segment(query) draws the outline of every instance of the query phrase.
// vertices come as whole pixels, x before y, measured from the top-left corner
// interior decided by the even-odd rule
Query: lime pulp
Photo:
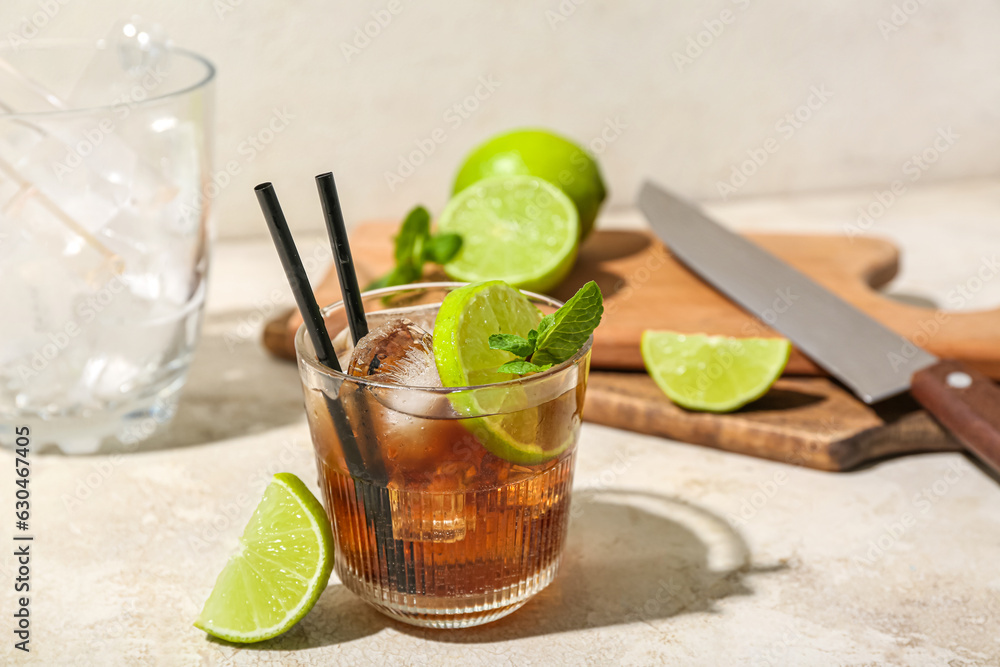
[[[462,245],[457,255],[443,267],[445,272],[454,279],[469,282],[500,279],[516,288],[542,292],[557,286],[567,275],[575,262],[579,241],[579,219],[574,205],[558,187],[532,175],[487,178],[464,189],[449,202],[438,220],[438,231],[457,233],[462,237]]]
[[[232,642],[247,643],[270,639],[288,630],[312,608],[326,587],[333,567],[333,544],[330,525],[323,507],[299,478],[289,473],[278,473],[274,477],[244,530],[237,549],[222,570],[211,593],[194,625],[213,636]]]
[[[736,338],[647,330],[642,335],[641,352],[648,373],[671,401],[689,410],[720,412],[729,412],[763,396],[782,373],[788,361],[791,349],[789,341],[779,338]]]
[[[510,352],[488,348],[489,335],[497,333],[515,334],[524,337],[541,321],[542,314],[522,293],[501,281],[496,280],[467,285],[448,294],[440,307],[434,327],[434,346],[435,361],[443,384],[447,387],[477,386],[503,382],[517,376],[496,371],[500,365],[516,358]],[[488,387],[452,394],[450,399],[458,414],[489,415],[462,420],[462,424],[495,456],[523,465],[534,465],[556,457],[571,444],[574,436],[572,429],[547,431],[542,428],[545,405],[529,405],[523,388],[513,384],[492,390]]]

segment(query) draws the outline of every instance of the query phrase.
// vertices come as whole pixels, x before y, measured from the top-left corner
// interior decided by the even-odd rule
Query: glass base
[[[127,406],[101,411],[95,414],[61,415],[49,418],[23,413],[5,417],[0,428],[0,440],[6,448],[13,445],[15,427],[28,426],[31,432],[33,450],[37,453],[59,452],[68,455],[82,455],[123,453],[137,450],[140,443],[158,432],[170,422],[176,413],[180,392],[186,380],[186,372],[174,379],[171,383],[143,401],[131,400]]]
[[[558,560],[527,581],[486,595],[447,598],[391,593],[384,593],[383,599],[375,601],[375,591],[349,575],[342,579],[347,587],[380,612],[396,620],[415,626],[442,629],[455,629],[473,627],[494,621],[512,613],[525,604],[529,599],[549,585],[554,578],[559,566]]]
[[[325,503],[332,520],[336,546],[335,566],[339,579],[351,591],[386,615],[413,625],[438,628],[463,628],[487,623],[513,612],[552,581],[558,568],[568,526],[573,452],[541,469],[500,486],[476,490],[441,492],[383,487],[349,477],[319,462]]]

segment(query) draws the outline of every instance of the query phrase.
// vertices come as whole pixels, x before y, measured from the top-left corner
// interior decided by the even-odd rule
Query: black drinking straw
[[[306,273],[295,245],[272,184],[268,182],[255,186],[255,193],[277,250],[298,307],[312,341],[317,358],[320,363],[338,372],[342,371]]]
[[[352,338],[355,345],[368,332],[368,328],[359,285],[349,245],[346,227],[332,171],[315,177],[332,249],[333,255]]]
[[[316,358],[326,367],[343,373],[320,310],[293,240],[273,186],[269,183],[261,183],[254,190],[266,221],[286,275],[316,352]],[[344,455],[347,470],[353,478],[366,481],[372,481],[372,475],[366,466],[343,405],[323,392],[323,396]]]
[[[264,183],[255,187],[255,192],[296,301],[313,344],[317,357],[321,364],[336,371],[342,371],[318,305],[271,183]],[[348,419],[340,402],[333,400],[323,392],[333,425],[342,448],[348,470],[352,477],[364,480],[370,479]]]
[[[341,370],[323,319],[272,185],[264,182],[254,189],[305,324],[312,340],[319,361],[324,365],[337,371]],[[386,545],[392,542],[392,524],[388,500],[373,487],[373,483],[384,487],[385,480],[372,475],[371,468],[366,466],[341,401],[333,399],[324,392],[324,398],[343,452],[348,471],[355,482],[356,497],[363,504],[367,523],[374,529],[377,550],[384,555],[388,570],[394,575],[399,589],[406,590],[405,579],[398,574],[402,569],[395,549]],[[370,430],[370,426],[358,429],[364,433]],[[384,467],[380,475],[384,478]],[[366,433],[365,440],[371,440]]]
[[[385,488],[389,480],[374,432],[368,417],[367,400],[360,385],[352,395],[360,425],[360,436],[364,444],[365,460],[374,485],[365,485],[367,494],[366,508],[375,508],[375,514],[372,518],[376,531],[376,546],[382,555],[390,577],[399,591],[416,593],[416,584],[412,574],[407,578],[402,542],[394,539],[392,528],[391,508]],[[343,215],[332,171],[316,176],[316,182],[330,240],[346,315],[354,344],[369,332],[353,258],[350,249]]]

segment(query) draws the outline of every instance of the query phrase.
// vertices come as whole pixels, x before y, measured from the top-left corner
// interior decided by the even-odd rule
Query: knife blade
[[[760,247],[710,219],[696,207],[647,180],[640,192],[637,203],[657,235],[680,261],[709,284],[786,337],[832,375],[844,383],[866,403],[874,403],[911,389],[915,398],[965,444],[1000,472],[1000,390],[985,376],[956,361],[941,361]]]

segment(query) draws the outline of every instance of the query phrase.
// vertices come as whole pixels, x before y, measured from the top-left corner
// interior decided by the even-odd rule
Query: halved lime
[[[240,538],[239,547],[222,570],[211,593],[194,625],[212,635],[231,642],[248,643],[270,639],[288,630],[312,608],[327,585],[333,565],[333,542],[328,518],[322,506],[299,478],[290,473],[279,473],[274,476]]]
[[[491,334],[506,333],[527,337],[529,331],[537,327],[543,316],[540,310],[518,291],[500,279],[463,286],[449,293],[443,301],[436,317],[433,333],[433,345],[436,363],[443,385],[449,387],[489,384],[511,380],[515,375],[496,372],[499,366],[516,358],[511,353],[489,348],[488,339]]]
[[[438,220],[438,231],[458,233],[462,238],[461,248],[453,260],[444,265],[445,272],[454,279],[469,282],[500,279],[515,287],[535,291],[545,291],[558,285],[571,270],[577,254],[579,226],[578,216],[574,205],[560,189],[544,180],[529,175],[485,179],[466,188],[449,202]]]
[[[664,393],[675,403],[690,410],[720,412],[729,412],[763,396],[785,369],[791,350],[790,341],[780,338],[737,338],[647,330],[642,333],[641,352],[647,371]]]
[[[486,178],[504,175],[532,175],[543,179],[559,187],[573,202],[579,214],[581,240],[587,237],[593,227],[599,209],[607,194],[596,159],[582,147],[566,138],[544,129],[518,129],[494,136],[473,149],[467,156],[456,177],[452,194],[457,194],[469,186]]]
[[[499,280],[466,285],[448,294],[438,312],[433,331],[435,362],[444,387],[453,387],[490,384],[513,379],[515,375],[496,372],[499,366],[516,358],[511,353],[488,348],[490,334],[505,333],[527,337],[529,331],[537,327],[543,315],[522,293]],[[546,424],[542,418],[545,406],[530,406],[523,391],[517,386],[453,394],[450,398],[457,412],[467,414],[500,413],[461,421],[493,455],[515,463],[533,465],[558,456],[572,442],[573,432],[559,433],[558,424]]]

